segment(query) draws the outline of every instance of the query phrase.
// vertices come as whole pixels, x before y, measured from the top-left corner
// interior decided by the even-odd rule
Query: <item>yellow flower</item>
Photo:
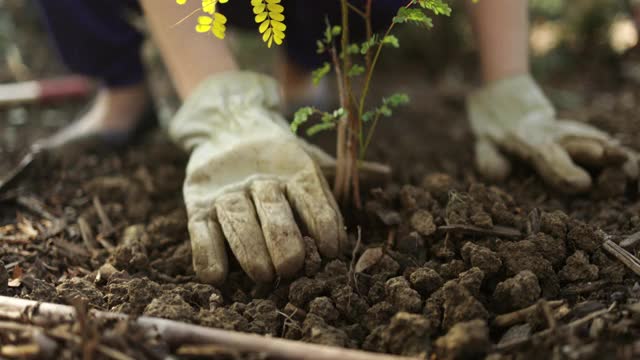
[[[256,23],[260,24],[258,29],[262,36],[263,41],[271,48],[273,42],[278,45],[281,45],[285,37],[286,26],[283,22],[285,18],[283,14],[284,7],[280,4],[281,0],[251,0]]]

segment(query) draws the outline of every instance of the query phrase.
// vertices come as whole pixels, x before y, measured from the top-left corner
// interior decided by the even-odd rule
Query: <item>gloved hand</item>
[[[270,282],[277,276],[284,277],[291,276],[303,266],[305,249],[300,230],[294,217],[294,210],[311,236],[316,240],[319,251],[325,257],[336,257],[346,235],[341,215],[319,166],[333,162],[331,157],[294,136],[281,116],[276,110],[280,102],[279,89],[276,82],[269,77],[249,72],[231,72],[210,77],[189,97],[169,125],[170,137],[192,154],[187,167],[183,191],[189,219],[188,225],[192,246],[193,265],[196,273],[202,281],[215,284],[224,282],[228,269],[225,241],[248,276],[257,282]]]
[[[466,101],[472,129],[476,137],[475,153],[477,168],[482,175],[495,180],[505,179],[511,169],[509,161],[500,151],[505,151],[530,163],[545,181],[558,189],[568,193],[577,193],[589,189],[592,183],[590,175],[577,164],[593,167],[625,163],[624,168],[630,178],[637,178],[638,172],[637,155],[622,147],[607,134],[586,124],[573,121],[558,121],[553,107],[533,79],[528,74],[495,82],[471,94]]]

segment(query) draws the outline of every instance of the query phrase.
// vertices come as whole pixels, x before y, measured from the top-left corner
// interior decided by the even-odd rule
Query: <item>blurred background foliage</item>
[[[575,70],[575,65],[604,64],[616,67],[624,54],[638,43],[638,36],[631,12],[631,0],[530,0],[532,26],[531,30],[532,64],[537,76],[550,77],[571,70]],[[450,1],[454,10],[452,17],[434,19],[434,29],[426,31],[409,26],[400,29],[401,49],[388,51],[383,58],[387,66],[394,66],[399,61],[416,63],[427,78],[435,78],[454,69],[474,69],[476,62],[471,30],[464,9],[466,1]],[[51,47],[46,44],[37,10],[31,0],[0,0],[0,81],[23,80],[37,74],[47,73],[57,66],[50,55]],[[232,38],[242,62],[259,70],[267,70],[269,62],[263,59],[273,58],[275,52],[266,50],[254,33],[236,34]],[[256,58],[260,59],[259,64],[251,64]],[[284,0],[289,1],[309,1],[305,0]]]

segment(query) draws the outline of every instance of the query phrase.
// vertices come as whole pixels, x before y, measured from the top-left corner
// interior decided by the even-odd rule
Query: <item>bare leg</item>
[[[167,65],[172,79],[181,98],[185,99],[206,77],[218,73],[234,70],[238,68],[231,52],[224,41],[214,38],[212,34],[199,34],[195,32],[191,20],[176,26],[172,26],[187,16],[200,6],[199,2],[193,1],[179,7],[174,1],[142,0],[142,4],[151,33],[160,50]]]
[[[529,26],[528,13],[528,2],[524,0],[481,0],[476,3],[469,2],[469,11],[480,54],[482,73],[485,82],[490,82],[518,75],[529,73],[528,30]]]

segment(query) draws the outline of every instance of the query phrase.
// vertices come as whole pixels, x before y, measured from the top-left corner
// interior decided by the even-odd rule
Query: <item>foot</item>
[[[81,139],[96,136],[103,138],[106,142],[121,143],[125,142],[133,136],[150,104],[149,95],[143,83],[130,86],[118,88],[104,88],[99,91],[91,108],[82,117],[66,127],[60,130],[52,136],[37,143],[35,147],[57,147]]]

